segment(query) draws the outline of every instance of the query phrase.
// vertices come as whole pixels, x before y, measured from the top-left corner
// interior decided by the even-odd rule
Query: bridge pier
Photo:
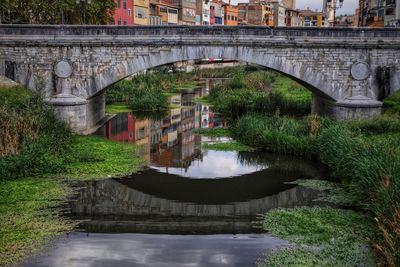
[[[312,99],[312,107],[311,109],[313,114],[317,114],[323,116],[327,116],[339,120],[343,120],[360,119],[378,116],[381,112],[382,102],[374,100],[364,96],[356,96],[350,97],[340,101],[334,101],[320,95],[314,93]]]
[[[59,94],[45,101],[53,106],[55,111],[56,117],[63,121],[75,132],[81,134],[85,134],[90,133],[94,126],[105,117],[105,95],[106,94],[102,93],[87,100],[70,94]]]

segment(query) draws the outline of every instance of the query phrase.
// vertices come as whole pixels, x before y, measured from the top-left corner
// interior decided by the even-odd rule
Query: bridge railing
[[[337,27],[331,28],[289,27],[277,27],[273,28],[261,26],[199,26],[177,25],[159,25],[137,26],[110,26],[56,25],[0,25],[0,37],[15,35],[48,35],[59,36],[63,35],[88,36],[126,35],[133,36],[147,36],[151,35],[162,36],[187,35],[192,36],[204,35],[209,36],[250,36],[293,37],[313,37],[336,38],[355,38],[359,37],[376,38],[400,38],[400,29],[396,28],[341,28]]]

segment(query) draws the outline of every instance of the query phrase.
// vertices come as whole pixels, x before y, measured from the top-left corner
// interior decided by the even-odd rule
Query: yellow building
[[[313,11],[309,9],[305,10],[300,10],[299,14],[300,18],[300,26],[309,27],[324,27],[325,21],[325,17],[324,13],[316,11]]]
[[[135,15],[134,20],[134,24],[139,25],[148,25],[149,23],[149,0],[135,0],[134,3],[134,13]]]

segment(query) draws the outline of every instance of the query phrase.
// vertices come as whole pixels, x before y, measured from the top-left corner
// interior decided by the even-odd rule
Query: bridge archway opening
[[[232,62],[237,62],[236,65],[253,66],[259,70],[270,71],[277,73],[284,76],[297,83],[311,92],[312,97],[317,96],[319,101],[313,101],[310,104],[310,110],[317,112],[319,107],[313,102],[321,102],[321,98],[324,101],[335,101],[333,98],[309,83],[299,78],[279,70],[268,67],[264,65],[257,64],[245,61],[239,61],[235,59],[227,59],[231,66],[233,65]],[[165,64],[155,64],[150,68],[144,69],[135,73],[128,73],[128,75],[121,78],[108,86],[95,95],[94,97],[99,96],[105,92],[106,92],[108,88],[122,80],[129,78],[139,73],[143,73],[144,72],[153,70],[157,68],[163,67],[170,66],[174,64],[184,64],[188,62],[194,62],[194,60],[188,60],[184,61],[179,61],[169,62]],[[220,63],[216,63],[222,67],[226,67],[226,64]],[[197,66],[192,69],[198,69],[198,66]],[[95,110],[92,112],[96,112]]]

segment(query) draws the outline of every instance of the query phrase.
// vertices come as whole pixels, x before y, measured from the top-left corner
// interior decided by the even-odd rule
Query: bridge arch
[[[196,60],[206,58],[223,58],[240,61],[256,65],[279,72],[305,85],[310,91],[330,100],[335,101],[341,99],[335,84],[330,83],[323,72],[319,72],[309,67],[301,61],[290,60],[284,57],[278,57],[272,53],[266,53],[265,50],[261,51],[245,47],[231,47],[215,46],[211,47],[197,46],[192,47],[180,47],[149,54],[122,61],[115,66],[111,66],[94,78],[94,84],[89,87],[87,93],[89,98],[95,95],[101,94],[107,87],[136,73],[159,66],[183,61]]]

